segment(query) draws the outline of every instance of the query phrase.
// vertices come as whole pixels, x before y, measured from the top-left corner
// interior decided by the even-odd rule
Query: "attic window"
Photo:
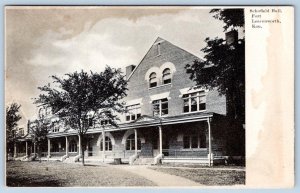
[[[157,85],[157,80],[156,73],[154,72],[150,74],[149,81],[149,87],[151,88],[152,87],[156,87]]]
[[[171,83],[171,72],[169,68],[166,68],[163,72],[163,84],[167,84]]]

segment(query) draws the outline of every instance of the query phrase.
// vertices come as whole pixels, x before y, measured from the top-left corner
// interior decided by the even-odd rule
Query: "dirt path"
[[[147,166],[142,166],[138,165],[134,166],[126,166],[122,165],[124,166],[112,166],[120,169],[125,170],[132,173],[136,174],[145,178],[153,182],[159,186],[167,186],[171,187],[180,186],[201,186],[201,184],[195,182],[185,178],[160,172],[152,170],[153,169],[148,169]]]

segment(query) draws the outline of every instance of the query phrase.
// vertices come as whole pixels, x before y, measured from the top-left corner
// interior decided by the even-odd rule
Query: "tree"
[[[245,121],[245,39],[238,39],[230,42],[218,37],[213,39],[207,38],[205,40],[207,46],[200,50],[205,53],[204,60],[195,60],[192,65],[186,64],[186,70],[190,75],[190,79],[194,81],[199,85],[203,86],[209,90],[216,89],[219,91],[220,95],[226,95],[227,103],[227,109],[231,130],[227,133],[229,137],[234,136],[237,138],[243,139],[244,132],[242,128]],[[230,29],[230,32],[237,30],[240,27],[244,27],[244,13],[243,9],[213,9],[211,12],[214,18],[225,21],[224,30]],[[240,136],[233,135],[233,133],[238,135]]]
[[[21,119],[22,118],[19,112],[21,105],[20,105],[16,103],[13,103],[6,107],[6,140],[7,152],[8,152],[13,148],[14,144],[19,137],[20,137],[17,131],[19,129],[18,127],[18,123]]]
[[[92,72],[88,73],[83,71],[66,74],[64,78],[60,78],[56,76],[52,76],[54,87],[49,84],[42,87],[37,88],[43,92],[35,101],[36,104],[40,104],[48,106],[52,108],[52,112],[58,116],[67,125],[78,132],[78,136],[82,138],[80,146],[82,150],[82,164],[84,165],[83,139],[90,128],[89,120],[94,121],[104,119],[109,120],[113,126],[117,126],[116,121],[118,118],[116,114],[124,111],[123,103],[119,101],[126,96],[127,82],[121,73],[120,69],[116,69],[106,66],[105,70],[100,73],[94,73]]]
[[[29,122],[29,133],[31,137],[33,143],[35,143],[37,149],[38,157],[41,158],[41,151],[44,144],[46,144],[47,140],[47,135],[49,132],[51,127],[50,126],[50,120],[43,118],[45,117],[40,117],[40,118],[32,122]]]
[[[213,17],[220,20],[223,20],[225,24],[223,27],[225,31],[229,29],[235,29],[239,27],[244,27],[244,10],[242,9],[238,9],[238,8],[236,9],[213,9],[209,12],[214,14]]]

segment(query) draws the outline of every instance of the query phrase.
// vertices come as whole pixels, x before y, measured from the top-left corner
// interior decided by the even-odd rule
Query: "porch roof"
[[[119,127],[115,127],[107,126],[104,131],[111,131],[126,130],[136,128],[140,128],[164,125],[170,125],[174,124],[185,123],[201,121],[205,121],[209,118],[213,117],[215,113],[200,112],[196,112],[198,113],[189,113],[175,116],[157,117],[150,116],[146,115],[144,115],[140,117],[134,121],[126,123],[119,124]],[[56,133],[52,133],[48,135],[49,138],[62,137],[62,136],[77,135],[77,131],[73,131],[69,131]],[[89,134],[98,133],[102,131],[103,128],[99,127],[97,128],[91,129],[86,133]]]

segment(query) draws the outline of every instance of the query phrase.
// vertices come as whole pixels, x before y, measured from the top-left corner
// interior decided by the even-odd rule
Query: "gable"
[[[152,67],[158,66],[166,62],[171,62],[175,60],[181,56],[190,58],[190,61],[199,60],[203,60],[198,57],[175,45],[159,37],[158,37],[152,45],[146,54],[141,61],[132,72],[128,78],[129,82],[132,77],[133,76],[137,76],[136,74],[139,70],[144,69],[148,69]],[[185,64],[181,64],[182,66],[180,67],[185,67]],[[177,65],[176,68],[178,67]]]

